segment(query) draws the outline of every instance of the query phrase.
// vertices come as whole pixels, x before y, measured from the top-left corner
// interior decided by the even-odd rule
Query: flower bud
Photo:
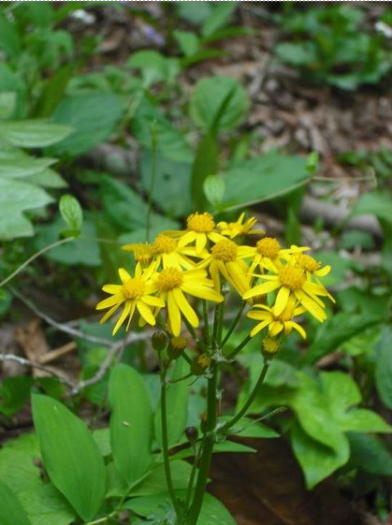
[[[187,342],[185,338],[180,336],[177,336],[172,338],[169,343],[168,351],[168,355],[170,359],[177,359],[186,348],[187,346]]]
[[[278,340],[275,338],[269,337],[265,337],[262,342],[262,351],[267,354],[275,354],[278,350],[280,345],[279,344]]]
[[[190,443],[194,443],[197,441],[198,437],[198,431],[196,427],[192,426],[188,427],[187,427],[185,431],[185,434],[187,438]]]
[[[191,366],[191,370],[192,374],[197,375],[203,375],[206,369],[210,366],[211,360],[211,359],[207,354],[203,353],[197,357],[193,360]]]
[[[164,331],[156,331],[152,336],[152,347],[158,352],[159,352],[165,349],[167,345],[167,337]]]

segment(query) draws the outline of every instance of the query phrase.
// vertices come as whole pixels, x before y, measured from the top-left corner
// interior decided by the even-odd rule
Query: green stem
[[[149,242],[150,238],[151,219],[152,205],[154,187],[155,187],[157,168],[157,137],[155,127],[155,121],[151,127],[152,158],[151,171],[151,177],[148,195],[147,211],[146,222],[146,241]]]
[[[197,336],[196,332],[192,326],[187,320],[188,319],[184,319],[185,325],[186,325],[189,332],[193,338],[194,340],[203,351],[206,350],[206,346],[204,342]]]
[[[192,373],[191,373],[189,373],[177,379],[173,380],[169,380],[169,384],[174,384],[182,381],[187,379],[194,376],[193,375]]]
[[[0,288],[9,282],[25,268],[32,262],[43,254],[50,250],[67,243],[75,240],[75,237],[69,237],[64,239],[57,241],[45,247],[36,253],[28,259],[11,274],[6,278],[0,282]]]
[[[246,302],[244,302],[233,321],[233,322],[225,336],[222,342],[222,347],[224,347],[226,343],[227,343],[238,324],[242,316],[242,314],[246,306]]]
[[[208,314],[207,301],[203,299],[202,304],[203,311],[204,329],[204,336],[207,347],[210,343],[210,338],[209,323]]]
[[[234,358],[248,343],[251,339],[251,337],[249,334],[233,351],[226,356],[227,359],[230,360],[234,359]]]
[[[218,370],[217,365],[214,361],[211,366],[211,376],[208,380],[207,415],[207,427],[203,442],[203,447],[198,476],[193,501],[190,510],[187,525],[196,525],[201,509],[205,493],[205,489],[207,484],[209,471],[215,440],[215,431],[217,419],[216,408],[217,382],[217,378]]]
[[[192,494],[193,490],[194,482],[197,471],[197,467],[200,456],[200,453],[202,449],[202,444],[200,444],[200,448],[198,453],[196,450],[196,447],[194,447],[194,459],[193,463],[187,491],[185,502],[185,508],[188,509],[190,504]]]
[[[219,430],[220,433],[225,434],[232,427],[243,417],[244,417],[254,401],[264,380],[271,362],[270,360],[266,360],[262,370],[259,378],[253,390],[248,399],[239,412],[228,422]]]
[[[167,423],[167,414],[166,391],[166,371],[161,371],[161,420],[162,442],[165,476],[169,494],[172,503],[175,510],[178,523],[180,520],[181,510],[174,489],[171,472],[169,456],[168,434]]]

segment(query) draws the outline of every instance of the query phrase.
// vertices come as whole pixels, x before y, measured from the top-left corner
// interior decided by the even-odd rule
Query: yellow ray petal
[[[195,328],[199,326],[199,320],[194,310],[189,303],[180,289],[174,289],[173,292],[174,297],[178,306],[182,313],[191,325]]]
[[[144,303],[150,306],[153,306],[161,308],[165,307],[165,304],[163,300],[157,297],[155,297],[150,295],[146,295],[141,298],[141,299]]]
[[[156,322],[155,318],[152,313],[150,307],[145,304],[142,300],[138,300],[140,301],[137,301],[136,305],[141,317],[149,324],[153,326],[157,323]]]
[[[254,327],[250,333],[251,337],[253,337],[257,334],[263,329],[270,324],[270,320],[266,320],[258,324]]]
[[[115,335],[121,326],[124,322],[126,318],[129,314],[131,309],[132,303],[129,301],[127,301],[121,314],[113,330],[112,335]]]
[[[100,310],[112,307],[116,304],[120,305],[125,301],[124,297],[118,295],[114,295],[100,302],[96,305],[96,310]]]
[[[278,280],[276,278],[276,280],[258,285],[244,294],[243,299],[248,299],[259,295],[263,295],[273,291],[279,288],[280,284]]]
[[[273,308],[274,312],[275,315],[278,316],[283,312],[286,307],[289,300],[290,295],[290,291],[287,287],[283,286],[279,291],[276,298],[275,304]]]
[[[168,314],[170,322],[170,326],[174,336],[179,336],[181,331],[181,314],[172,292],[168,292],[167,297]]]
[[[102,290],[107,293],[112,294],[116,294],[122,289],[122,285],[115,285],[107,284],[102,287]]]
[[[216,292],[212,289],[191,283],[184,283],[182,287],[183,291],[192,295],[199,298],[209,300],[215,302],[222,302],[224,299],[224,297]]]
[[[122,282],[123,283],[127,282],[131,277],[130,275],[125,269],[121,268],[118,271],[120,278]]]

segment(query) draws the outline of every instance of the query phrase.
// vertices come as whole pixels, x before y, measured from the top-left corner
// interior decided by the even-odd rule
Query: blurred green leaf
[[[178,59],[168,58],[157,51],[153,50],[142,50],[134,53],[128,61],[128,66],[141,71],[146,88],[158,82],[164,81],[172,85],[180,71],[179,63]]]
[[[59,210],[62,218],[69,228],[74,231],[78,234],[82,228],[83,220],[83,212],[81,207],[78,201],[71,195],[63,195],[60,200],[59,206]]]
[[[371,474],[392,477],[392,456],[386,444],[380,439],[375,436],[367,434],[350,432],[348,435],[351,451],[350,464]]]
[[[30,377],[18,376],[4,379],[1,383],[0,388],[0,413],[10,417],[18,413],[25,405],[29,397],[31,388],[34,380]],[[1,301],[0,306],[1,308]]]
[[[118,470],[128,484],[132,484],[147,472],[152,462],[152,431],[153,417],[150,399],[145,384],[138,373],[131,367],[119,364],[111,372],[109,384],[109,401],[112,411],[110,421],[110,428],[111,444],[114,462]]]
[[[18,499],[15,495],[6,484],[2,481],[0,481],[0,521],[1,525],[32,525]],[[1,25],[0,30],[1,32]]]
[[[130,491],[130,496],[134,497],[139,496],[150,496],[163,493],[167,491],[166,477],[164,467],[163,465],[159,465],[152,470],[147,476]],[[188,485],[192,468],[190,464],[184,461],[174,460],[171,463],[172,478],[174,489],[186,489]]]
[[[53,123],[45,120],[37,120],[5,121],[0,121],[0,139],[11,145],[26,148],[41,148],[49,146],[59,142],[69,135],[72,131],[70,127]]]
[[[67,96],[56,109],[53,115],[54,122],[68,126],[73,129],[72,134],[67,138],[55,146],[49,151],[56,156],[78,156],[88,151],[108,139],[115,129],[116,125],[122,117],[124,109],[119,97],[111,93],[104,93],[92,91]]]
[[[76,517],[74,512],[60,492],[51,484],[46,484],[36,488],[22,492],[18,495],[19,499],[31,522],[31,525],[61,525],[69,525],[74,522]]]
[[[221,76],[214,76],[200,79],[195,87],[191,97],[190,108],[190,115],[194,122],[198,126],[206,133],[211,132],[213,125],[217,134],[234,130],[244,118],[249,108],[249,101],[247,93],[239,82],[233,78]],[[225,102],[226,101],[229,100],[220,116],[219,113]]]
[[[54,164],[57,160],[50,158],[35,158],[23,152],[23,151],[13,147],[2,146],[0,153],[0,177],[3,177],[13,179],[24,178],[41,172]]]
[[[103,502],[105,491],[105,472],[104,463],[97,446],[83,421],[79,419],[58,401],[42,395],[34,395],[32,402],[34,424],[39,438],[44,465],[54,485],[67,499],[82,519],[89,521],[95,517]]]
[[[14,115],[16,103],[16,92],[0,92],[0,120],[2,120],[10,118]]]
[[[173,35],[177,42],[179,46],[181,51],[186,57],[190,57],[196,53],[199,49],[200,45],[200,41],[198,37],[195,33],[188,31],[178,31],[173,31]]]
[[[222,4],[218,4],[211,13],[205,21],[202,27],[202,35],[205,37],[211,36],[214,33],[226,25],[229,21],[234,12],[238,6],[237,1],[226,1]]]
[[[0,480],[6,480],[9,487],[16,495],[25,490],[36,490],[42,483],[38,467],[34,463],[34,459],[31,453],[30,449],[25,450],[16,449],[12,447],[4,447],[0,452]]]
[[[391,350],[392,338],[392,330],[389,328],[385,328],[382,334],[381,340],[377,346],[376,363],[376,371],[375,376],[377,389],[381,399],[388,408],[392,409],[392,354]]]
[[[219,151],[216,139],[210,135],[206,135],[201,140],[197,148],[194,162],[192,170],[191,187],[191,191],[193,208],[200,211],[206,210],[206,198],[204,190],[204,183],[207,177],[218,173],[219,167]]]
[[[16,26],[9,21],[7,19],[1,11],[0,13],[0,49],[4,50],[4,52],[12,58],[18,56],[21,51],[22,45],[19,33],[18,32]]]
[[[203,187],[204,193],[209,203],[214,206],[218,208],[222,201],[225,191],[225,182],[223,177],[219,175],[208,175],[204,181]]]

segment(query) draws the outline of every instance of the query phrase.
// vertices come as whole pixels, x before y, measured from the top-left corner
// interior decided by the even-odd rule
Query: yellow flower
[[[219,230],[222,235],[229,237],[232,239],[240,235],[257,234],[262,234],[265,233],[261,230],[253,229],[253,227],[257,222],[257,218],[251,217],[243,223],[245,217],[245,213],[242,213],[238,220],[235,222],[225,222],[223,221],[217,224]]]
[[[125,245],[121,248],[125,251],[128,251],[133,253],[135,261],[143,266],[149,265],[153,258],[152,247],[149,243],[136,243],[132,244]]]
[[[124,269],[119,269],[119,274],[122,284],[120,285],[109,284],[104,286],[103,290],[112,296],[100,302],[96,307],[97,310],[110,309],[102,318],[100,322],[104,322],[115,313],[120,306],[123,305],[123,310],[113,330],[113,335],[115,335],[123,323],[128,319],[126,330],[128,330],[132,319],[136,310],[137,310],[140,316],[140,320],[153,326],[157,323],[151,308],[163,308],[165,304],[163,300],[153,296],[156,287],[151,279],[153,271],[153,266],[143,272],[139,263],[135,271],[135,277],[133,277]]]
[[[255,248],[250,248],[253,259],[250,269],[251,274],[258,265],[261,271],[264,271],[264,269],[271,271],[276,271],[276,269],[279,265],[279,259],[281,255],[281,247],[279,242],[275,238],[269,237],[264,237],[257,242]]]
[[[247,257],[249,248],[240,246],[228,239],[223,239],[215,244],[211,250],[211,255],[202,262],[199,267],[208,267],[210,275],[214,283],[214,287],[217,292],[221,292],[221,274],[225,279],[242,296],[250,287],[250,282],[251,278],[248,271],[248,267],[243,258]]]
[[[183,271],[175,267],[167,267],[155,277],[155,287],[159,292],[159,297],[167,304],[168,314],[168,325],[170,330],[174,336],[179,336],[181,331],[181,316],[183,315],[190,325],[195,328],[199,326],[199,320],[196,313],[192,307],[184,294],[188,294],[192,296],[216,302],[221,302],[225,299],[219,294],[213,290],[213,282],[206,277],[206,271],[202,269]]]
[[[179,237],[179,241],[178,245],[180,248],[195,243],[195,249],[196,255],[200,256],[207,245],[209,239],[210,241],[217,242],[223,239],[224,237],[215,231],[215,224],[213,216],[206,212],[202,213],[194,213],[187,217],[187,230],[165,232],[168,236]]]
[[[252,338],[263,329],[268,327],[269,334],[271,337],[275,337],[283,331],[285,335],[289,335],[294,328],[305,340],[306,336],[306,332],[300,325],[293,320],[293,318],[301,314],[306,310],[302,307],[298,306],[293,298],[291,297],[281,315],[276,315],[273,309],[265,305],[259,304],[254,306],[250,312],[248,312],[247,317],[261,322],[252,329],[250,334]]]
[[[195,255],[194,250],[187,248],[179,248],[177,240],[164,234],[161,234],[157,236],[152,245],[152,253],[157,263],[157,268],[162,264],[163,268],[171,267],[175,267],[179,268],[190,269],[194,267],[195,263],[187,257],[190,255]]]
[[[274,306],[274,311],[275,315],[279,315],[283,312],[291,297],[295,297],[302,306],[312,315],[322,323],[326,318],[326,314],[323,309],[324,305],[318,297],[329,296],[328,291],[321,285],[309,281],[303,269],[292,264],[287,264],[275,270],[276,275],[261,275],[260,277],[268,282],[266,282],[256,286],[251,290],[244,294],[243,298],[246,300],[258,295],[265,294],[279,289]]]
[[[317,261],[312,257],[306,254],[299,253],[294,256],[295,260],[295,264],[302,268],[308,276],[314,275],[317,277],[323,277],[329,274],[332,268],[328,265],[322,267],[321,263]]]

